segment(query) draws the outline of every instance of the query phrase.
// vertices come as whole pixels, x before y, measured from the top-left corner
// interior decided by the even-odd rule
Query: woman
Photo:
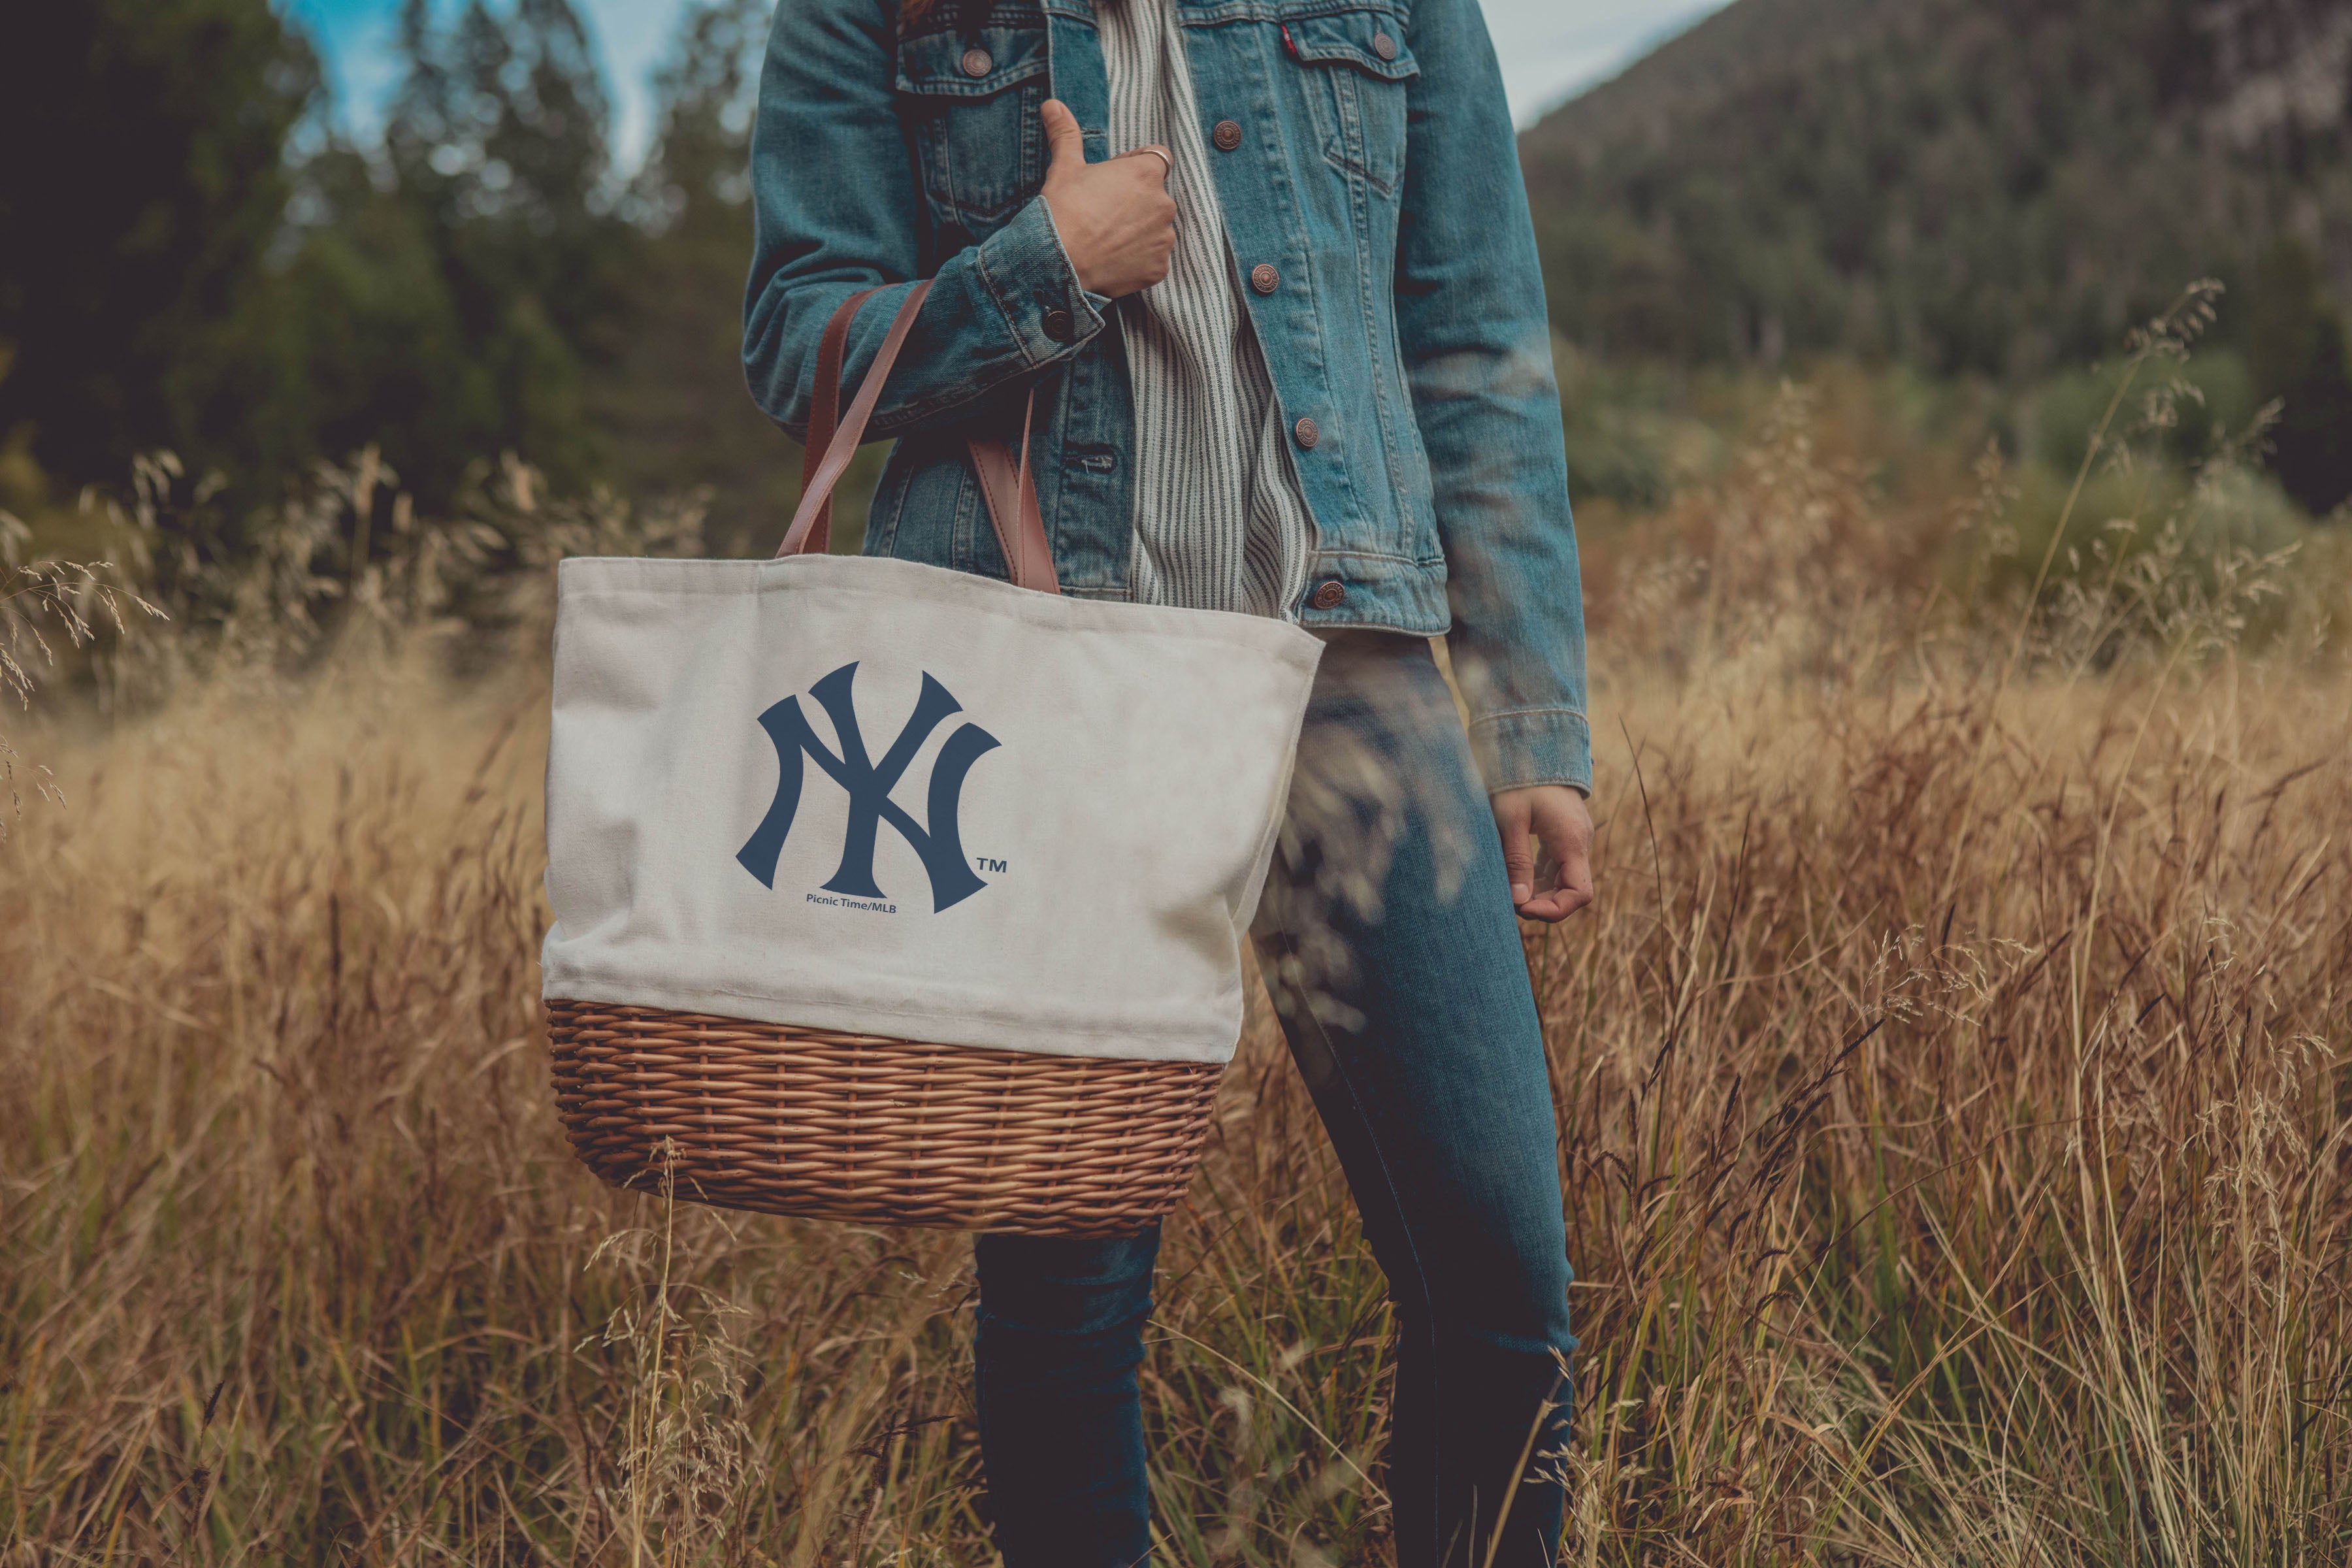
[[[1514,916],[1558,921],[1591,900],[1580,598],[1539,268],[1503,88],[1475,0],[782,0],[766,58],[753,154],[758,229],[744,350],[753,395],[787,430],[805,431],[821,331],[843,298],[876,285],[936,279],[870,427],[898,438],[866,523],[866,551],[1005,576],[964,443],[977,430],[1005,437],[1035,390],[1038,498],[1066,593],[1288,616],[1329,641],[1303,736],[1292,809],[1255,935],[1288,1043],[1339,1153],[1395,1300],[1402,1336],[1388,1474],[1399,1564],[1548,1564],[1559,1530],[1569,1318],[1555,1127],[1540,1032]],[[978,1409],[996,1540],[1011,1567],[1128,1568],[1148,1558],[1150,1534],[1137,1374],[1158,1232],[1118,1242],[986,1236],[978,1241]],[[861,378],[897,303],[891,288],[856,320],[844,381]],[[1466,736],[1426,639],[1443,633],[1471,714]]]

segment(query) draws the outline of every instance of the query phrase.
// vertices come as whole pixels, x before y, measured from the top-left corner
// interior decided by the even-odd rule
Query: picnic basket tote
[[[1192,1176],[1242,1021],[1240,949],[1265,877],[1320,643],[1280,620],[1063,595],[1030,467],[1031,393],[1019,441],[970,440],[975,498],[992,528],[959,556],[973,570],[828,552],[830,499],[929,293],[919,281],[907,292],[847,410],[837,407],[849,332],[869,289],[841,303],[821,339],[802,502],[773,562],[573,559],[561,564],[548,784],[549,901],[541,988],[560,1115],[575,1152],[604,1181],[719,1206],[867,1223],[1086,1236],[1132,1234],[1176,1205]]]

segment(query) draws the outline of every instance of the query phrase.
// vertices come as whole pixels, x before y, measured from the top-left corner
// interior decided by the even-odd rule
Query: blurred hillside
[[[1531,129],[1521,147],[1543,234],[1554,320],[1572,342],[1598,356],[1776,365],[1828,353],[2021,384],[2103,353],[2195,276],[2227,283],[2221,342],[2245,357],[2252,399],[2285,403],[2274,437],[2281,477],[2309,509],[2325,512],[2352,493],[2352,395],[2338,302],[2352,297],[2352,4],[2345,0],[1741,0]]]

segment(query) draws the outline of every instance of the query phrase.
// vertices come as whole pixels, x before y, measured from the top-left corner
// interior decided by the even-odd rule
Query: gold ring
[[[1139,153],[1148,153],[1160,158],[1164,166],[1163,178],[1172,175],[1172,157],[1166,150],[1155,145],[1148,145],[1135,150]]]

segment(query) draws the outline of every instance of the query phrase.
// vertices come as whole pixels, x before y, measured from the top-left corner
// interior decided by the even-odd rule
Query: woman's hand
[[[1090,292],[1117,299],[1159,283],[1169,272],[1174,242],[1175,204],[1165,189],[1169,164],[1164,150],[1139,150],[1097,165],[1087,163],[1081,130],[1072,112],[1059,100],[1047,100],[1040,111],[1051,159],[1042,191],[1066,252],[1081,285]]]
[[[1578,791],[1564,785],[1541,785],[1497,792],[1490,803],[1501,838],[1512,901],[1521,918],[1556,923],[1591,904],[1594,896],[1590,850],[1592,829],[1585,800]],[[1529,839],[1530,831],[1540,843],[1548,864],[1540,879]]]

